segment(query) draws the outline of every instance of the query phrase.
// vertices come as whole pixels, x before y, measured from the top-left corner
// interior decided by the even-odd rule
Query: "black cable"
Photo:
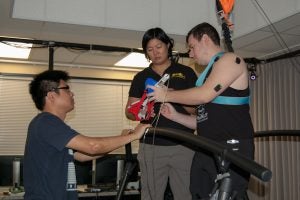
[[[161,106],[158,113],[152,121],[151,125],[154,127],[154,131],[152,135],[152,145],[155,145],[155,131],[157,127],[161,114]],[[154,148],[152,149],[152,153],[153,159],[150,161],[152,162],[151,165],[153,166],[152,169],[152,174],[153,179],[155,177],[154,164],[154,159],[155,155]],[[148,175],[148,170],[147,166],[146,159],[145,145],[143,145],[144,161],[145,170],[147,175]],[[149,193],[149,196],[150,200],[154,200],[154,198],[152,196],[151,191],[149,185],[149,178],[147,178],[147,185]],[[169,86],[169,82],[170,80],[168,78],[166,87],[168,88]],[[145,133],[143,140],[143,144],[147,144],[145,142],[145,138],[146,134]],[[155,192],[156,190],[156,184],[153,184],[154,190]],[[159,104],[162,105],[165,103],[164,101]],[[165,95],[164,99],[166,97]],[[167,96],[167,93],[166,94]]]
[[[139,49],[135,48],[120,47],[101,45],[91,44],[73,43],[54,41],[39,40],[27,39],[18,38],[4,37],[0,37],[0,42],[6,41],[7,42],[13,42],[28,43],[42,45],[46,47],[52,46],[53,47],[60,47],[71,48],[79,50],[96,50],[110,52],[132,52],[143,53],[143,51]]]
[[[230,52],[234,52],[232,45],[231,34],[228,26],[223,16],[222,17],[222,13],[224,13],[222,6],[219,0],[216,0],[216,3],[217,13],[219,16],[222,23],[222,30],[224,38],[225,44],[227,48],[228,51]]]
[[[227,24],[224,22],[223,21],[222,26],[223,34],[225,43],[228,51],[230,52],[234,52],[232,45],[231,34]]]
[[[280,136],[299,136],[300,138],[300,130],[268,130],[266,131],[259,131],[255,132],[254,137],[263,137]]]

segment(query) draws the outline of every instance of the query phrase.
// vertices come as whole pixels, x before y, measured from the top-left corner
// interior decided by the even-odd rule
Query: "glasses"
[[[60,89],[65,90],[69,90],[70,88],[68,85],[67,86],[61,87],[52,88],[51,91],[59,90]]]
[[[70,88],[68,85],[67,86],[54,88],[55,89],[62,89],[69,90]]]

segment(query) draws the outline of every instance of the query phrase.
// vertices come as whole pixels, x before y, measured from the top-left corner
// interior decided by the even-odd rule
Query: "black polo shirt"
[[[177,90],[181,90],[190,88],[195,87],[195,83],[197,79],[196,75],[192,68],[176,63],[172,62],[170,66],[167,68],[163,74],[170,74],[170,79],[164,84],[170,88]],[[130,88],[129,93],[129,97],[141,98],[144,92],[145,88],[145,82],[147,78],[151,78],[157,81],[161,80],[161,76],[154,71],[151,66],[151,65],[135,75]],[[155,103],[154,108],[155,113],[155,117],[152,118],[147,122],[144,121],[143,123],[151,123],[153,127],[178,129],[192,133],[195,131],[180,124],[170,120],[164,117],[163,115],[157,116],[161,103]],[[150,136],[146,136],[145,140],[140,141],[149,144],[153,144],[166,146],[179,144],[178,142],[162,136],[155,135],[155,139],[154,137],[149,135]],[[172,104],[178,112],[187,114],[186,110],[180,104],[176,104],[172,103]]]

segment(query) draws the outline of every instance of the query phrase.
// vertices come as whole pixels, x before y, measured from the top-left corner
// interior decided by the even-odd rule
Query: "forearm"
[[[104,137],[89,137],[81,135],[78,135],[71,139],[67,146],[68,147],[76,150],[90,156],[95,156],[103,154],[105,154],[119,148],[124,145],[138,139],[138,136],[135,134],[129,134],[127,135],[116,136]]]
[[[95,152],[97,152],[97,154],[103,154],[110,152],[123,146],[126,144],[130,143],[133,141],[138,139],[136,135],[134,134],[130,134],[126,135],[116,136],[106,137],[96,138],[97,142],[97,144],[94,144],[93,147]]]
[[[89,161],[96,159],[97,159],[104,156],[105,154],[98,155],[94,156],[88,155],[77,151],[77,152],[74,153],[74,159],[80,162],[84,162]]]
[[[179,113],[177,113],[175,117],[174,115],[174,119],[173,117],[172,120],[185,126],[191,129],[194,129],[195,130],[197,126],[196,121],[196,117],[195,115],[191,115]]]
[[[195,115],[196,114],[196,110],[195,106],[183,106],[183,108],[188,112],[186,113],[191,114]]]
[[[119,148],[124,145],[129,143],[142,137],[146,129],[147,128],[151,126],[148,124],[138,124],[135,128],[134,130],[128,129],[126,129],[122,131],[122,135],[117,136],[103,137],[90,137],[79,134],[74,137],[70,140],[66,146],[67,147],[78,151],[84,154],[92,156],[98,155],[105,154]],[[123,133],[126,132],[127,134]]]
[[[202,88],[198,87],[194,87],[196,88],[192,88],[184,90],[168,91],[166,95],[166,102],[170,102],[183,104],[190,105],[197,105],[207,103],[209,100],[204,97],[207,96],[203,93],[206,92],[200,89]]]

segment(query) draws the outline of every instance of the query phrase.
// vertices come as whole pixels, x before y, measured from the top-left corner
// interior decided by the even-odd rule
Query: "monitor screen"
[[[16,158],[20,160],[20,166],[19,170],[20,174],[19,173],[20,182],[20,186],[23,186],[23,156],[0,156],[0,186],[13,186],[13,162]]]
[[[116,184],[117,177],[118,161],[119,160],[124,160],[124,165],[123,169],[125,169],[127,164],[126,162],[125,155],[121,155],[109,154],[105,156],[96,160],[96,164],[95,183],[96,185],[103,184]],[[78,185],[87,184],[92,184],[92,161],[84,162],[79,162],[75,161],[76,169],[77,183]],[[136,154],[133,155],[133,160],[130,162],[135,162],[135,164],[132,172],[127,181],[130,182],[134,182],[138,180],[140,178],[138,177],[139,167],[138,162],[136,158]]]

